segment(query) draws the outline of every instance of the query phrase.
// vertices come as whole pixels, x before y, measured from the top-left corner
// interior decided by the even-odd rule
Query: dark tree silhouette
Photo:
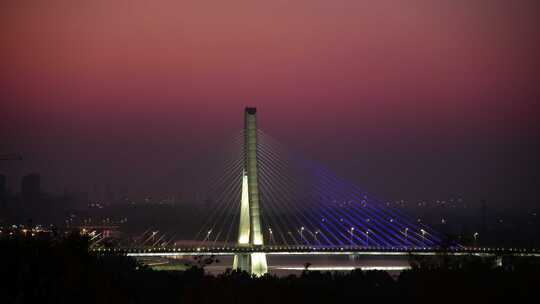
[[[199,257],[191,267],[184,271],[155,271],[124,255],[99,255],[88,252],[88,240],[78,235],[69,235],[45,240],[23,237],[17,237],[0,239],[0,256],[3,263],[0,287],[0,303],[156,303],[160,302],[183,303],[278,303],[359,301],[367,296],[426,296],[434,299],[497,296],[532,296],[539,285],[540,266],[538,259],[505,258],[501,268],[491,259],[474,256],[456,256],[441,255],[430,257],[411,256],[412,269],[402,272],[396,279],[383,271],[322,272],[309,270],[310,264],[306,262],[304,271],[298,276],[278,277],[271,275],[256,278],[247,273],[228,269],[224,273],[214,276],[205,274],[204,267],[217,261],[214,257]]]

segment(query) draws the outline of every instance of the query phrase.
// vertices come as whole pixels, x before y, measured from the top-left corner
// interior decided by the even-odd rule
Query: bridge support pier
[[[244,271],[251,273],[251,258],[250,254],[236,254],[234,257],[233,265],[233,269],[235,270]]]
[[[234,256],[233,267],[234,270],[245,271],[253,275],[258,276],[262,276],[268,272],[266,257],[265,253],[250,253],[246,254],[237,254]]]
[[[495,266],[498,267],[502,267],[503,265],[503,257],[501,256],[497,256],[495,259]]]
[[[251,273],[256,276],[261,276],[267,273],[268,271],[267,262],[265,253],[258,252],[256,253],[252,253],[251,256]]]

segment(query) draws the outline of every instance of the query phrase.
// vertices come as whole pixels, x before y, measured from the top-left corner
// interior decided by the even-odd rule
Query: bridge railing
[[[90,250],[99,254],[119,254],[142,253],[189,253],[193,255],[201,255],[219,253],[229,253],[232,255],[238,253],[250,253],[259,252],[271,254],[274,253],[303,253],[307,254],[314,253],[351,253],[349,254],[362,253],[428,253],[439,254],[451,253],[478,254],[482,253],[499,254],[510,254],[514,255],[525,254],[536,254],[540,255],[540,249],[536,248],[514,248],[492,247],[456,247],[452,248],[414,247],[372,247],[348,246],[336,247],[314,246],[262,246],[252,247],[230,246],[209,246],[207,247],[155,247],[133,248],[123,247],[115,248],[98,248]]]

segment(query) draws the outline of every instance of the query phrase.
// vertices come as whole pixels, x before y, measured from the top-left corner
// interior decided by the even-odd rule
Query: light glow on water
[[[350,266],[324,266],[320,267],[314,266],[310,266],[308,269],[310,271],[351,271],[357,269],[364,271],[372,270],[393,271],[401,271],[411,269],[411,266],[362,266],[358,267]],[[305,267],[285,267],[278,266],[274,267],[270,267],[271,269],[297,271],[302,271],[307,269]]]

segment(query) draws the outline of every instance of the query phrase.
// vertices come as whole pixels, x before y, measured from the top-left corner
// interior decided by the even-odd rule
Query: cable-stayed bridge
[[[257,127],[257,113],[255,108],[245,108],[245,128],[233,139],[231,148],[215,152],[221,157],[221,164],[211,168],[216,174],[204,172],[209,181],[204,191],[214,202],[207,212],[207,217],[195,237],[196,245],[188,246],[175,246],[171,239],[156,236],[154,231],[144,235],[145,243],[131,248],[96,249],[105,252],[119,252],[134,256],[233,255],[234,267],[258,275],[266,274],[268,267],[265,255],[297,254],[400,255],[411,254],[437,254],[441,253],[490,255],[501,254],[538,254],[516,250],[489,248],[465,248],[419,221],[387,205],[359,187],[337,176],[317,162],[308,160],[293,152]]]

